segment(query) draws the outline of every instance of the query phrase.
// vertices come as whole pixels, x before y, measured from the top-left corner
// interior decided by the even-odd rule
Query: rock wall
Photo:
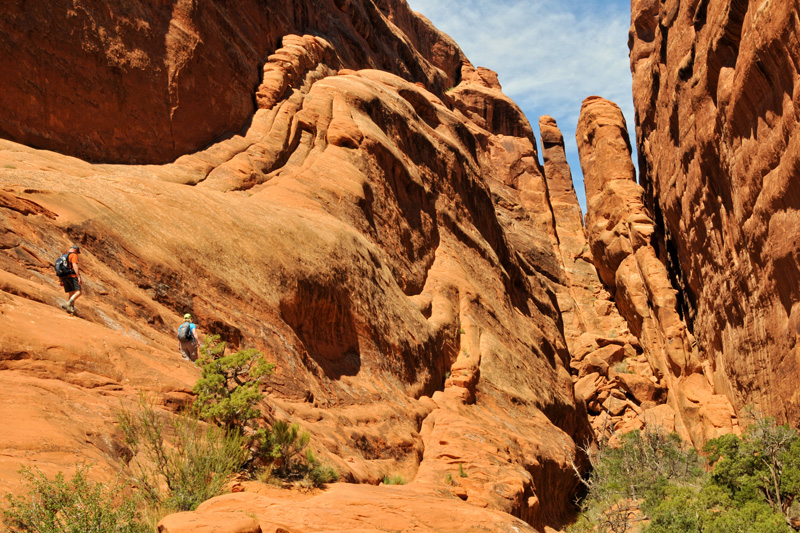
[[[583,103],[576,133],[587,198],[586,226],[592,254],[602,280],[612,292],[619,311],[625,317],[633,335],[638,338],[653,374],[668,393],[668,403],[675,413],[674,428],[685,438],[700,446],[710,439],[735,430],[735,414],[725,396],[715,393],[713,368],[702,364],[704,358],[677,311],[677,292],[671,285],[666,267],[657,257],[650,240],[654,230],[651,216],[644,204],[644,190],[636,183],[625,121],[619,108],[610,101],[597,97],[589,97]]]
[[[747,405],[796,425],[800,422],[800,401],[795,385],[800,379],[796,335],[800,321],[800,198],[796,181],[800,151],[798,112],[800,105],[800,77],[798,70],[800,24],[797,2],[633,0],[630,43],[640,176],[645,202],[653,212],[655,253],[667,265],[672,285],[678,289],[678,309],[713,371],[715,390],[726,395],[737,410]]]
[[[422,512],[430,499],[469,508],[464,515],[496,520],[522,531],[563,524],[571,516],[577,483],[570,464],[576,445],[592,439],[583,403],[574,399],[569,347],[577,327],[565,336],[558,294],[566,280],[556,223],[532,128],[516,105],[502,93],[494,72],[473,67],[455,46],[400,2],[341,2],[315,14],[300,2],[291,17],[281,15],[290,4],[268,2],[270,21],[283,30],[249,89],[254,111],[240,133],[165,165],[97,164],[8,141],[0,141],[0,383],[5,392],[0,422],[7,430],[0,444],[0,491],[16,488],[20,465],[37,464],[49,473],[71,469],[78,459],[91,458],[99,476],[111,476],[126,454],[113,415],[144,389],[169,410],[185,402],[200,371],[178,356],[174,332],[184,312],[193,312],[202,334],[219,333],[233,346],[256,347],[278,365],[266,391],[268,418],[295,421],[312,434],[314,449],[349,481],[364,484],[353,491],[337,489],[323,501],[356,498],[361,506],[386,505],[437,530],[452,529],[450,514]],[[118,141],[97,144],[113,161],[161,160],[158,128],[145,101],[157,109],[164,96],[146,82],[126,117],[155,136],[130,127]],[[50,264],[72,242],[80,243],[86,293],[77,303],[78,317],[68,316],[57,305],[63,298]],[[73,94],[69,134],[51,131],[69,147],[85,146],[75,139],[96,131],[84,100]],[[172,15],[168,6],[137,11],[136,28],[154,27]],[[214,102],[198,111],[188,99],[186,112],[200,123],[214,120]],[[323,512],[307,522],[284,525],[299,530],[336,524]],[[410,481],[404,488],[375,487],[384,476],[399,474]],[[227,63],[210,48],[198,48],[193,62]],[[136,53],[138,34],[104,49]],[[65,58],[102,80],[106,63],[83,63]],[[80,50],[84,33],[65,35],[65,50]],[[70,98],[71,84],[49,87],[53,100]],[[194,95],[198,102],[214,97],[223,109],[226,91]],[[197,5],[224,14],[226,3]],[[309,26],[305,33],[291,33],[298,20]],[[173,120],[170,134],[183,135],[183,127]],[[24,120],[3,108],[2,120]],[[270,502],[261,503],[265,529]],[[375,514],[360,511],[366,528]],[[302,503],[285,503],[302,516]],[[124,9],[111,18],[127,21]]]
[[[211,0],[150,0],[133,4],[122,0],[61,0],[35,5],[20,1],[5,3],[0,31],[0,68],[4,73],[4,89],[0,95],[0,137],[98,162],[139,163],[165,163],[240,131],[257,108],[253,92],[262,79],[261,70],[287,34],[302,34],[312,30],[325,35],[343,65],[354,68],[378,68],[423,83],[437,93],[457,83],[463,54],[451,40],[434,29],[427,20],[412,14],[405,2],[350,0],[301,1],[269,0],[246,0],[242,2],[222,2]]]

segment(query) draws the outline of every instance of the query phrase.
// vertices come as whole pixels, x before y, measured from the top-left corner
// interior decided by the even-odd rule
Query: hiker
[[[67,252],[57,259],[55,266],[56,273],[59,277],[59,283],[69,295],[69,301],[60,306],[71,314],[75,314],[74,302],[82,295],[82,281],[78,261],[78,256],[80,253],[80,249],[78,245],[72,245]]]
[[[197,360],[198,356],[198,337],[196,325],[192,321],[192,316],[189,312],[184,315],[184,322],[179,326],[178,330],[179,350],[183,358],[193,362]]]

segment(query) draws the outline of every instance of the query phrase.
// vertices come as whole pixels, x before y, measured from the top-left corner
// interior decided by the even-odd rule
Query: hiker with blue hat
[[[183,358],[193,362],[197,360],[198,356],[198,337],[196,325],[192,321],[192,316],[189,312],[184,315],[184,322],[179,326],[178,331],[179,349]]]

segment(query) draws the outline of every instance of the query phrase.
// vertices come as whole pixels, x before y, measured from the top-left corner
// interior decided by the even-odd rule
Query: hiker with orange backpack
[[[79,246],[73,244],[66,253],[59,257],[55,263],[55,268],[56,274],[59,278],[59,283],[69,295],[69,302],[60,305],[70,314],[75,314],[74,302],[82,295],[82,281],[78,261],[78,254],[80,254],[80,250]]]

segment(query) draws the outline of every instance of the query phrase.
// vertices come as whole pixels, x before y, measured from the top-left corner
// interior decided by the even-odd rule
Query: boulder
[[[591,354],[584,359],[581,363],[579,374],[579,377],[583,377],[592,373],[598,373],[602,375],[607,375],[609,366],[608,362]]]
[[[574,390],[576,399],[586,401],[592,400],[596,395],[601,378],[600,373],[595,372],[578,379],[578,380],[574,385]]]
[[[628,373],[617,373],[615,378],[620,387],[632,396],[640,404],[649,401],[653,401],[656,399],[657,391],[656,387],[648,378],[634,374]]]
[[[158,524],[158,533],[263,533],[258,521],[242,512],[232,511],[230,512],[210,512],[206,513],[184,512],[169,515],[161,520]]]

